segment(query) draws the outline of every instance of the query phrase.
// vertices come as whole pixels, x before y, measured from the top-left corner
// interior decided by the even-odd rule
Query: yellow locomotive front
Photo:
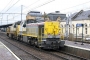
[[[53,21],[51,22],[45,22],[44,27],[44,35],[45,35],[50,38],[54,37],[59,38],[60,38],[61,29],[60,28],[60,23],[57,21]]]
[[[55,49],[60,47],[60,43],[62,43],[62,41],[61,41],[61,28],[60,28],[60,22],[57,21],[46,21],[44,25],[44,32],[42,33],[42,37],[41,37],[43,42],[43,44],[42,44],[45,48],[48,48],[48,49]],[[43,33],[45,33],[43,34]],[[42,30],[43,30],[43,29]],[[63,45],[64,45],[64,44]]]

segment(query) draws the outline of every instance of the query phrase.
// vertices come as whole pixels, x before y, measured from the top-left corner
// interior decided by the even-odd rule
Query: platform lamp
[[[76,37],[75,44],[78,44],[76,43],[77,41],[77,25],[76,28]]]

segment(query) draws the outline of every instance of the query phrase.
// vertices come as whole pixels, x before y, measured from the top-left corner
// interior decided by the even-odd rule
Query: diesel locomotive
[[[38,17],[36,17],[31,18],[30,16],[30,18],[21,22],[17,22],[12,25],[13,26],[8,27],[7,32],[7,36],[11,38],[15,38],[14,39],[26,42],[34,46],[35,46],[46,49],[58,49],[60,47],[64,46],[64,42],[65,43],[62,39],[61,41],[62,32],[62,28],[60,26],[60,20],[59,22],[60,18],[59,16],[56,20],[57,21],[51,21],[48,17],[46,20],[42,17],[36,18]]]

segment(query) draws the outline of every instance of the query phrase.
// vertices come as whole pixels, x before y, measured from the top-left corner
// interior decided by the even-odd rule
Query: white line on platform
[[[90,51],[90,49],[89,48],[85,48],[76,46],[68,45],[64,45],[66,46],[76,48],[86,50]]]
[[[17,60],[22,60],[16,56],[8,47],[1,42],[0,42],[4,47],[5,45],[5,49],[6,47],[11,53],[12,54],[16,57],[14,58],[17,58]]]

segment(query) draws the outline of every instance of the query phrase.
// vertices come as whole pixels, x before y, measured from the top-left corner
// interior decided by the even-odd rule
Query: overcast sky
[[[15,13],[21,13],[21,5],[23,5],[23,13],[25,13],[25,14],[31,10],[40,11],[43,13],[43,12],[50,13],[48,12],[61,11],[59,12],[64,13],[69,14],[70,12],[70,14],[74,12],[76,12],[82,9],[87,10],[88,9],[89,11],[90,7],[90,0],[1,0],[0,3],[0,13]],[[8,15],[8,17],[7,19],[7,14],[6,15],[4,14],[3,17],[2,21],[3,19],[2,24],[6,24],[7,22],[6,20],[8,19],[8,23],[11,23],[17,20],[17,21],[21,19],[16,19],[21,17],[20,16],[20,14],[13,15],[13,14],[12,15]],[[23,19],[25,19],[25,16],[23,16]],[[3,16],[0,16],[0,20],[2,17]],[[14,17],[18,15],[19,17]],[[0,26],[1,24],[1,19],[0,21]]]

